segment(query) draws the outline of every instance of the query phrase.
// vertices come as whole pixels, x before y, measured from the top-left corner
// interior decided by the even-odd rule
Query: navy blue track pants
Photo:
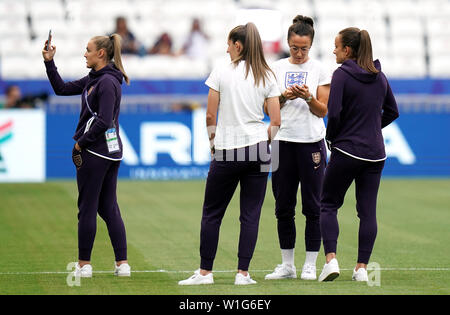
[[[275,213],[277,220],[277,225],[280,249],[295,249],[296,237],[295,210],[297,202],[298,187],[300,182],[302,209],[302,214],[306,217],[305,234],[305,243],[306,251],[310,251],[319,252],[321,243],[320,220],[320,197],[326,162],[326,148],[323,140],[315,143],[299,143],[283,141],[279,141],[279,146],[272,146],[272,161],[279,157],[279,165],[277,170],[272,173],[272,188],[275,199]]]
[[[217,151],[214,158],[211,162],[206,184],[202,218],[201,222],[200,243],[201,269],[212,270],[218,244],[221,223],[228,205],[233,196],[238,184],[240,184],[240,232],[238,250],[238,269],[247,271],[256,246],[261,210],[265,196],[267,184],[268,169],[262,171],[262,167],[270,165],[270,154],[267,142],[262,142],[257,145],[239,149]],[[264,154],[258,153],[256,159],[250,158],[249,151],[257,152],[260,148]],[[225,157],[219,159],[219,155]]]
[[[106,223],[110,238],[114,251],[116,261],[127,260],[126,232],[117,201],[116,192],[118,171],[120,165],[120,161],[113,161],[101,158],[84,150],[81,152],[82,162],[81,167],[77,169],[78,199],[78,235],[79,257],[80,260],[90,261],[93,246],[96,233],[97,221],[97,213]]]
[[[377,233],[376,205],[378,192],[384,161],[374,162],[365,161],[353,158],[337,150],[333,149],[328,165],[326,169],[321,199],[321,211],[320,222],[325,254],[332,253],[336,253],[339,228],[337,217],[337,211],[343,204],[345,195],[352,182],[355,181],[356,204],[357,214],[360,220],[358,241],[358,263],[363,263],[368,264],[374,245]]]

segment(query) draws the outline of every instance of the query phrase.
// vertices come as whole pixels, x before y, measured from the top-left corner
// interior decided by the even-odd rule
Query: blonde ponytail
[[[121,55],[121,36],[115,33],[109,36],[97,36],[92,39],[96,46],[97,50],[101,49],[105,49],[108,61],[113,61],[117,69],[121,71],[128,86],[130,84],[130,80],[124,69],[122,62]]]

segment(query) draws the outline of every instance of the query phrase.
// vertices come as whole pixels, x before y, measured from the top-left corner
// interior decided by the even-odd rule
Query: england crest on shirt
[[[297,84],[301,86],[301,85],[306,84],[307,72],[288,72],[286,73],[285,82],[285,87],[287,88]]]

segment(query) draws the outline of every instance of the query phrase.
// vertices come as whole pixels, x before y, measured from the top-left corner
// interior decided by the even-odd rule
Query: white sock
[[[306,252],[305,264],[309,264],[316,265],[316,262],[319,252],[315,252],[307,251]]]
[[[293,266],[294,266],[294,249],[281,249],[282,261],[283,264],[287,264]]]

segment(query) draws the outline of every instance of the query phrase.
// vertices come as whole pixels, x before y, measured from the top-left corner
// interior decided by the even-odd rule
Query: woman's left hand
[[[301,85],[293,85],[292,87],[291,85],[291,90],[294,94],[296,96],[303,99],[306,99],[311,96],[311,93],[309,91],[309,90],[308,86],[304,85],[300,86]]]
[[[75,144],[75,148],[77,151],[81,151],[81,147],[79,145],[77,141]]]

